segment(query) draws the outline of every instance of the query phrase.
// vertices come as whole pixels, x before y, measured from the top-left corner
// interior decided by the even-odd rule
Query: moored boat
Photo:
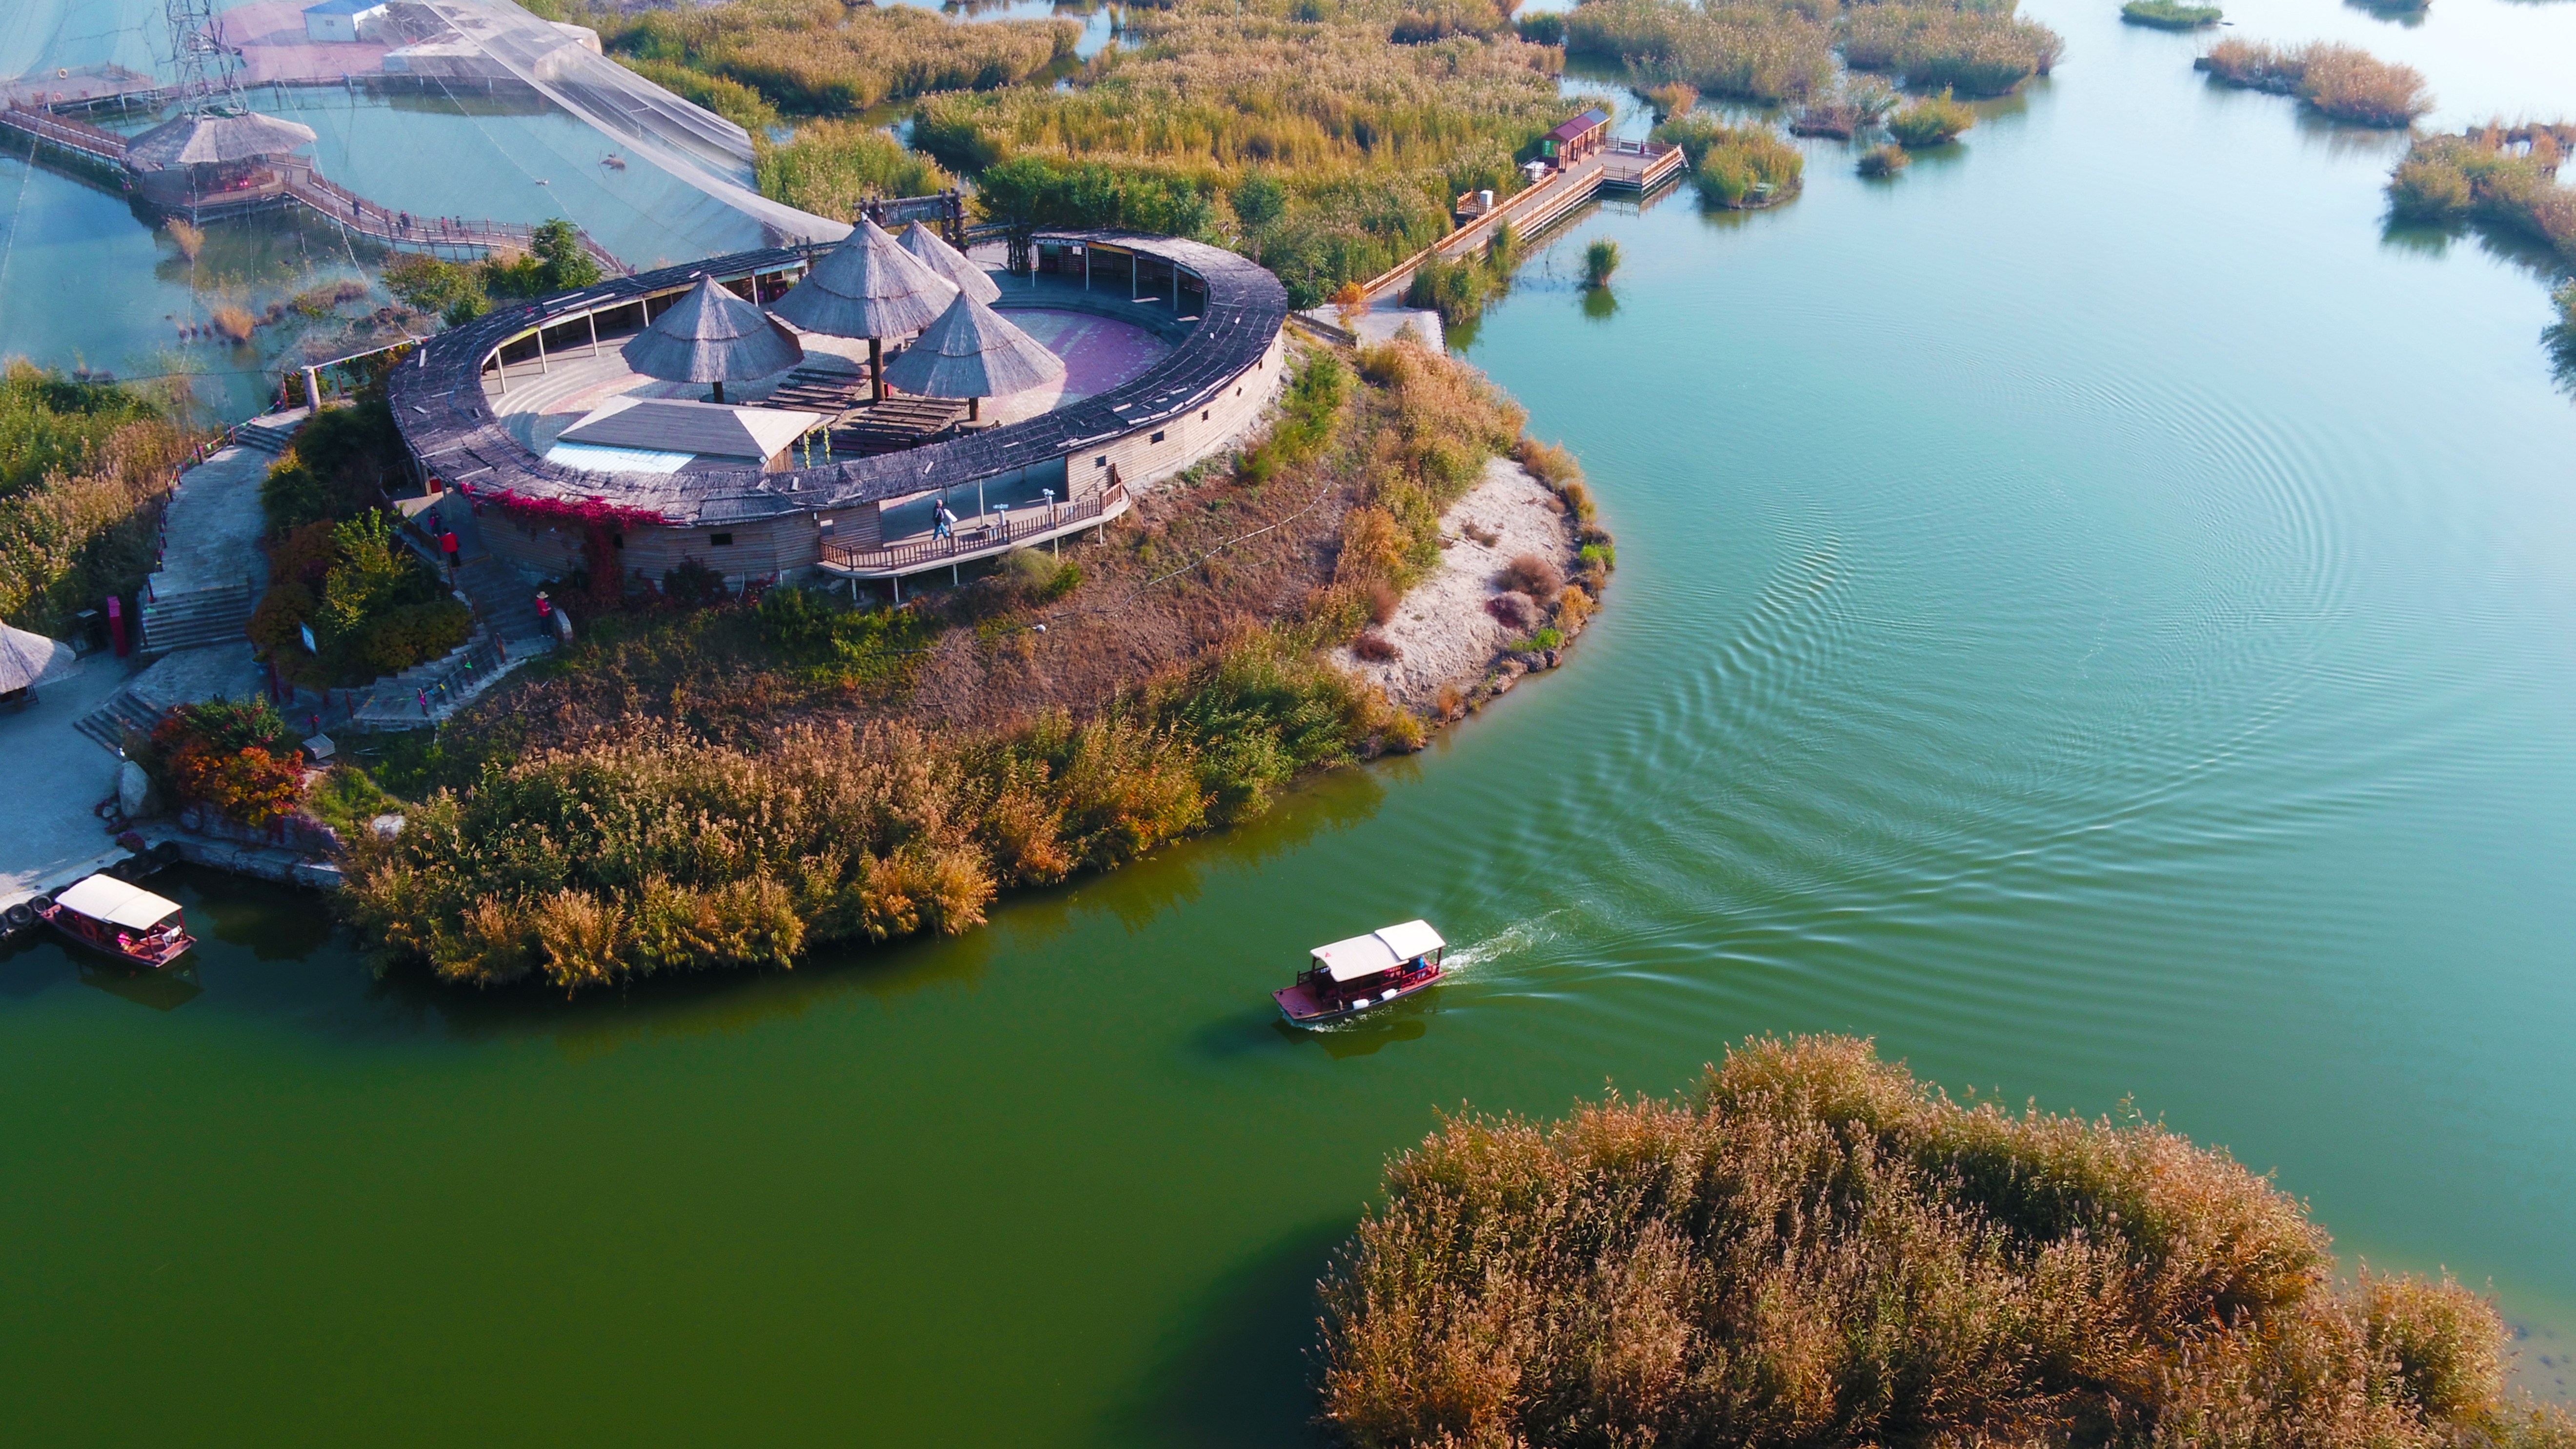
[[[1300,1027],[1319,1026],[1382,1007],[1429,987],[1441,976],[1446,943],[1426,921],[1417,920],[1316,948],[1310,953],[1312,964],[1289,986],[1273,993],[1285,1020]]]
[[[167,965],[193,947],[179,905],[103,872],[83,879],[49,900],[40,896],[33,902],[39,915],[70,938],[139,965],[158,969]]]

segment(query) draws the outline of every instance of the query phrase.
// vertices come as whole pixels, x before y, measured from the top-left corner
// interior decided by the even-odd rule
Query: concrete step
[[[292,434],[256,424],[241,424],[234,431],[234,440],[240,445],[273,455],[281,455],[292,442]]]
[[[127,726],[146,733],[159,721],[160,711],[138,699],[130,689],[119,691],[97,708],[75,722],[74,729],[111,751],[122,751],[122,727]]]
[[[157,598],[147,603],[143,613],[143,648],[157,654],[212,643],[228,642],[242,637],[256,604],[255,592],[246,584]]]

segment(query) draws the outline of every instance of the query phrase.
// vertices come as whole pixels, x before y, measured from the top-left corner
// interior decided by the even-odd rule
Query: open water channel
[[[1549,1114],[1604,1086],[1668,1093],[1749,1032],[1853,1031],[1943,1084],[2090,1114],[2136,1110],[2280,1175],[2357,1258],[2490,1284],[2525,1337],[2525,1382],[2564,1397],[2576,1314],[2576,412],[2546,374],[2541,279],[2471,240],[2384,236],[2378,187],[2400,143],[2302,122],[2283,99],[2208,90],[2188,69],[2192,39],[2119,28],[2109,0],[2040,0],[2070,45],[2059,74],[1890,186],[1862,183],[1822,144],[1795,204],[1755,217],[1704,218],[1687,193],[1571,228],[1473,335],[1469,353],[1584,457],[1622,547],[1610,609],[1561,675],[1536,680],[1420,757],[1325,777],[1254,826],[1002,908],[971,938],[818,961],[788,976],[692,982],[570,1004],[372,982],[315,899],[199,876],[174,885],[207,936],[193,980],[140,993],[39,944],[0,959],[0,1423],[18,1444],[818,1443],[1236,1445],[1303,1443],[1311,1282],[1396,1153],[1459,1105]],[[2576,106],[2576,7],[2443,0],[2412,30],[2306,0],[2255,0],[2238,34],[2293,40],[2342,31],[2428,69],[2450,121]],[[1421,914],[1450,934],[1465,969],[1428,1004],[1356,1030],[1301,1037],[1276,1026],[1266,998],[1310,944]],[[1590,236],[1623,244],[1614,309],[1586,305],[1569,278]]]

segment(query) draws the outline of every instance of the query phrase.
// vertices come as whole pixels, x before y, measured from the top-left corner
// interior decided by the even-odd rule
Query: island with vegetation
[[[2221,41],[2195,62],[2195,66],[2225,84],[2291,96],[2327,118],[2351,124],[2387,128],[2405,128],[2434,108],[2422,74],[2409,66],[2381,61],[2354,46],[2324,42],[2288,47],[2234,38]]]
[[[2129,24],[2179,31],[2206,28],[2220,24],[2224,13],[2221,7],[2188,3],[2188,0],[2127,0],[2121,10],[2123,21]]]
[[[2274,1184],[2152,1122],[2115,1123],[1957,1103],[1847,1037],[1748,1040],[1680,1101],[1610,1096],[1556,1123],[1460,1115],[1387,1169],[1385,1202],[1365,1218],[1324,1283],[1322,1417],[1347,1443],[1376,1449],[1439,1445],[2271,1445],[2291,1449],[2569,1449],[2576,1422],[2505,1389],[2509,1335],[2491,1303],[2453,1281],[2368,1271],[2340,1277],[2326,1234]]]

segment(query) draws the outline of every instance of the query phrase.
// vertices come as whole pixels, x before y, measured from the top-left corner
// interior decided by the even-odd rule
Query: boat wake
[[[1562,931],[1552,922],[1569,913],[1572,907],[1560,907],[1527,920],[1515,923],[1486,938],[1451,950],[1443,962],[1443,976],[1461,975],[1488,963],[1525,954],[1557,939]]]

